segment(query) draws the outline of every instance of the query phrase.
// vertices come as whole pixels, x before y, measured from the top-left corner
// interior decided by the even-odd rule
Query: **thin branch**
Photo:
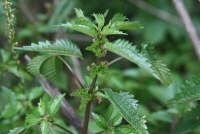
[[[58,55],[57,56],[58,58],[63,61],[63,62],[68,68],[71,72],[77,81],[78,83],[81,87],[82,88],[84,88],[83,84],[82,84],[77,76],[73,70],[70,66],[63,58]]]
[[[108,66],[119,60],[123,59],[125,57],[120,57],[116,59],[108,63],[107,62],[107,66]]]
[[[53,124],[56,126],[69,133],[70,134],[74,134],[72,132],[57,124]]]
[[[179,14],[181,18],[185,28],[191,41],[192,42],[195,49],[196,54],[200,62],[200,40],[199,40],[197,32],[192,22],[188,12],[186,9],[186,8],[182,0],[173,0],[173,2],[177,11]]]
[[[179,18],[167,12],[153,6],[142,0],[127,0],[129,1],[133,4],[149,13],[157,17],[169,22],[179,26],[182,26],[180,25],[181,23],[181,22]]]

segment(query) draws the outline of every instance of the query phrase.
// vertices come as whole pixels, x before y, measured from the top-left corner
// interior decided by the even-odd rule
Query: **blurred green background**
[[[107,19],[108,21],[114,14],[119,13],[123,14],[132,21],[139,21],[145,29],[129,31],[127,36],[108,36],[110,41],[121,38],[131,41],[140,48],[141,42],[153,42],[159,60],[163,61],[171,71],[173,82],[168,88],[162,85],[149,74],[134,64],[124,59],[117,62],[108,67],[110,71],[108,76],[100,76],[98,83],[100,88],[108,87],[116,91],[127,91],[134,95],[138,102],[139,106],[138,111],[141,116],[146,115],[148,130],[150,134],[169,134],[174,128],[176,122],[181,114],[191,108],[188,104],[169,106],[165,105],[166,101],[172,97],[177,92],[184,81],[194,75],[199,73],[200,64],[196,55],[192,44],[184,28],[180,18],[171,0],[162,0],[160,1],[152,0],[120,0],[34,0],[12,0],[15,15],[14,26],[16,33],[16,40],[20,46],[31,45],[29,44],[47,40],[53,41],[57,38],[65,38],[71,40],[77,44],[81,49],[85,58],[90,61],[94,60],[91,52],[84,50],[86,46],[92,43],[92,39],[86,35],[64,28],[57,27],[53,25],[64,23],[76,19],[74,8],[81,8],[87,17],[93,20],[92,13],[103,13],[109,8]],[[0,123],[0,134],[6,134],[11,129],[16,127],[23,126],[25,115],[34,111],[39,98],[44,93],[37,79],[26,71],[26,66],[27,62],[24,57],[27,53],[31,58],[39,53],[18,51],[20,62],[19,69],[22,73],[22,76],[25,81],[23,90],[18,85],[21,78],[17,77],[15,61],[12,56],[11,47],[8,43],[7,39],[6,18],[4,14],[3,0],[0,0],[0,48],[1,52],[0,63],[0,86],[8,87],[15,95],[17,108],[14,114],[3,116],[1,114]],[[67,68],[63,68],[56,78],[51,80],[57,85],[62,92],[68,92],[66,98],[74,107],[79,115],[83,117],[84,113],[83,109],[79,109],[76,103],[80,100],[69,97],[69,94],[78,88]],[[200,2],[196,0],[184,0],[185,5],[197,30],[198,34],[200,33]],[[73,66],[80,78],[90,74],[86,69],[87,65],[83,62],[76,59],[67,57],[66,60]],[[100,104],[94,102],[95,107],[92,110],[104,116],[106,114],[101,110],[106,110],[109,103],[105,100]],[[8,102],[1,89],[0,92],[0,112],[3,111]],[[68,122],[62,118],[58,113],[58,122],[75,132]],[[106,60],[110,61],[118,57],[116,54],[108,53]],[[90,129],[96,133],[99,129],[91,120]],[[38,133],[37,128],[33,128],[27,133]],[[170,14],[172,16],[165,16],[163,12]],[[195,133],[200,133],[197,129]],[[31,99],[29,98],[33,95]]]

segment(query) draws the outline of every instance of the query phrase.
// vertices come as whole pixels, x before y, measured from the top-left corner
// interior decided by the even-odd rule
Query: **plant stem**
[[[85,116],[84,120],[83,133],[83,134],[87,134],[88,128],[89,119],[90,115],[90,109],[92,101],[92,100],[88,102],[86,106]],[[96,75],[92,82],[92,83],[88,92],[88,93],[92,93],[95,86],[98,75]]]
[[[82,88],[84,88],[83,84],[82,84],[77,76],[73,70],[70,66],[63,58],[58,55],[57,56],[58,58],[63,61],[63,62],[68,68],[71,72],[81,87]]]
[[[121,57],[117,58],[107,64],[107,66],[108,66],[119,60],[124,58],[125,57]]]
[[[56,126],[69,133],[70,134],[74,134],[72,132],[57,124],[53,124]]]

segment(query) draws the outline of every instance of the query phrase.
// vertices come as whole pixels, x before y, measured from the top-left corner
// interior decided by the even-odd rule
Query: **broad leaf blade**
[[[26,117],[25,124],[26,129],[27,128],[33,125],[38,124],[41,120],[42,119],[34,116],[35,115],[29,114],[31,115],[27,115]]]
[[[44,42],[40,42],[37,44],[32,43],[31,46],[15,47],[13,48],[17,49],[31,51],[43,52],[46,53],[60,55],[64,55],[69,56],[82,57],[82,53],[81,53],[79,48],[72,42],[68,40],[59,39],[59,40],[57,39],[54,43],[50,43],[49,41]]]
[[[143,123],[147,122],[142,118],[139,117],[137,111],[136,113],[137,106],[136,102],[138,101],[131,98],[134,96],[127,93],[126,92],[116,93],[109,89],[104,89],[104,91],[110,101],[120,113],[126,120],[127,121],[136,129],[138,133],[143,134],[148,134],[146,125]]]
[[[49,108],[49,115],[52,116],[58,111],[61,104],[62,100],[65,95],[65,94],[61,95],[60,95],[50,100],[49,104],[48,108],[49,106],[48,110]]]
[[[99,114],[92,113],[93,118],[98,126],[101,128],[105,130],[108,128],[105,120],[102,116],[98,115]]]
[[[12,130],[10,130],[8,134],[18,134],[24,130],[26,128],[22,127],[18,127]]]
[[[79,20],[87,20],[87,19],[84,15],[83,11],[80,9],[74,8],[76,14]]]
[[[103,14],[95,14],[94,12],[93,16],[95,17],[95,20],[98,25],[98,27],[101,27],[99,28],[103,27],[103,26],[105,22],[105,18]]]
[[[50,96],[47,94],[43,94],[45,95],[41,98],[39,103],[38,104],[38,108],[37,109],[41,116],[42,115],[46,115],[44,114],[49,113],[49,108]]]

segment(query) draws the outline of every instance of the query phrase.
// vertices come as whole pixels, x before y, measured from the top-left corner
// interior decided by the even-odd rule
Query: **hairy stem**
[[[70,134],[74,134],[72,132],[57,124],[53,124],[56,126],[69,133]]]
[[[84,88],[83,84],[82,84],[77,76],[73,70],[70,66],[63,58],[58,55],[57,56],[58,58],[63,61],[63,62],[68,68],[71,72],[77,81],[78,83],[81,87],[82,88]]]

